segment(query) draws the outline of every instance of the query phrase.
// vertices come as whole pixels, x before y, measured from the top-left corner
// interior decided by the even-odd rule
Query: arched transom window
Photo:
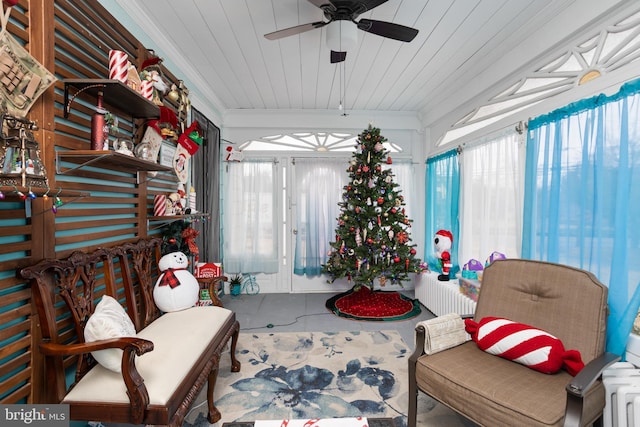
[[[505,117],[590,81],[619,68],[631,65],[637,68],[640,55],[640,11],[608,27],[602,29],[587,39],[568,48],[562,53],[512,84],[509,88],[495,95],[483,105],[472,110],[452,126],[437,144],[444,145],[500,120]]]
[[[354,151],[357,139],[357,135],[346,133],[336,133],[324,132],[310,133],[302,133],[282,134],[262,137],[242,143],[239,148],[243,151],[306,151],[327,152]],[[402,148],[394,143],[388,141],[383,144],[388,151],[393,152],[403,152]]]

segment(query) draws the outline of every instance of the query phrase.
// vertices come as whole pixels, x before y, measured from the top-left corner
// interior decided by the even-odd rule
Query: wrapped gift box
[[[206,306],[213,305],[213,301],[211,299],[210,294],[208,289],[201,289],[200,291],[199,300],[196,304],[196,306]]]
[[[476,302],[477,302],[479,292],[480,292],[481,283],[477,280],[462,278],[464,277],[458,277],[459,285],[459,289],[461,293]]]

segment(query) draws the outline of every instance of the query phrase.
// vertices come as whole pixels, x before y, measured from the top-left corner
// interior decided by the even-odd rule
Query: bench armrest
[[[67,344],[49,343],[41,343],[40,347],[42,354],[49,356],[59,356],[78,355],[111,348],[118,348],[124,350],[130,346],[137,356],[153,350],[153,342],[143,339],[135,337],[122,337],[112,339],[102,340],[86,343]]]
[[[149,403],[149,398],[147,390],[142,377],[137,370],[135,364],[135,357],[153,350],[154,346],[152,341],[147,340],[135,337],[122,337],[105,340],[100,340],[88,343],[79,343],[75,344],[41,343],[40,348],[42,353],[49,356],[60,356],[80,354],[112,348],[118,348],[123,350],[121,369],[121,374],[127,390],[127,394],[130,400],[131,408],[132,420],[134,424],[141,424],[143,420],[145,410]]]

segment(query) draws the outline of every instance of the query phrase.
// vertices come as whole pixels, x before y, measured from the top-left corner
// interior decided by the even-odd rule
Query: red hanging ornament
[[[392,164],[392,159],[390,155],[389,157],[387,157],[386,163],[388,164]]]

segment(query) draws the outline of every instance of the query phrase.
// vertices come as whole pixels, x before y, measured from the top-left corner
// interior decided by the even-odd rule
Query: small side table
[[[210,297],[214,306],[224,307],[218,295],[217,290],[217,286],[216,286],[219,282],[223,282],[229,279],[225,276],[214,276],[216,277],[200,278],[196,278],[200,286],[209,290]]]

